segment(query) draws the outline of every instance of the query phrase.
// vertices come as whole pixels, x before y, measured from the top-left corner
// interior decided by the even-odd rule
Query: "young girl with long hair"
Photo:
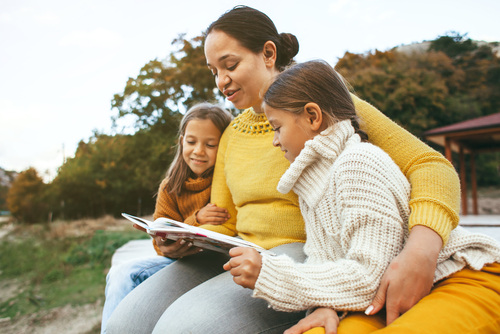
[[[272,257],[260,254],[251,249],[237,248],[230,251],[233,258],[224,266],[234,277],[234,281],[244,287],[254,289],[253,296],[265,299],[275,310],[291,312],[320,308],[286,333],[300,333],[318,325],[325,326],[328,333],[337,333],[338,316],[345,317],[347,311],[358,312],[340,322],[339,333],[369,333],[385,327],[385,318],[378,315],[369,319],[372,309],[368,308],[380,284],[384,272],[391,261],[400,253],[408,239],[410,184],[389,155],[379,148],[367,142],[368,136],[359,129],[358,118],[349,92],[340,75],[324,61],[309,61],[295,66],[279,75],[264,95],[264,111],[274,131],[273,145],[280,148],[291,165],[281,178],[276,188],[284,195],[292,190],[298,195],[307,235],[304,251],[308,260],[299,264],[286,255]],[[500,244],[488,236],[470,233],[458,226],[451,232],[448,242],[440,252],[434,276],[435,285],[430,294],[381,332],[411,333],[415,329],[423,333],[500,333]]]
[[[207,224],[220,224],[225,222],[229,217],[227,210],[209,203],[211,190],[212,177],[221,135],[232,120],[231,114],[218,106],[208,103],[201,103],[194,106],[187,111],[180,124],[178,143],[176,153],[167,173],[158,190],[154,218],[164,217],[179,221],[196,226]],[[175,261],[179,255],[175,253],[164,254],[164,249],[175,242],[157,237],[153,237],[153,246],[159,256],[134,260],[112,267],[107,277],[106,298],[103,313],[101,332],[105,334],[107,321],[118,304],[138,285],[161,269]],[[179,254],[185,255],[200,252],[200,248],[195,247],[189,242],[179,239],[174,243],[178,246]]]

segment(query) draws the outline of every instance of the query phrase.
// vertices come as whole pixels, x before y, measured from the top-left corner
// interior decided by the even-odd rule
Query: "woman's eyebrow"
[[[228,54],[221,56],[218,60],[218,62],[220,62],[228,58],[229,57],[234,55],[232,54]],[[211,65],[211,64],[207,62],[207,66],[210,67]]]

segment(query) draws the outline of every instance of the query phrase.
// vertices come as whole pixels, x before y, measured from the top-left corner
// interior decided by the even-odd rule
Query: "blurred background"
[[[153,214],[156,192],[173,156],[179,119],[190,105],[201,100],[217,101],[231,108],[217,91],[203,54],[202,33],[211,22],[240,2],[232,1],[172,1],[164,0],[0,1],[0,331],[33,332],[59,325],[52,332],[98,333],[105,277],[114,251],[129,240],[144,237],[118,218],[121,212],[144,216]],[[279,32],[295,33],[301,46],[296,61],[324,59],[334,66],[350,83],[356,94],[374,105],[392,119],[421,139],[425,131],[462,121],[500,112],[500,30],[498,24],[499,1],[421,1],[359,0],[287,1],[247,1],[243,3],[265,12],[275,23]],[[500,214],[500,153],[486,153],[476,157],[481,214]]]

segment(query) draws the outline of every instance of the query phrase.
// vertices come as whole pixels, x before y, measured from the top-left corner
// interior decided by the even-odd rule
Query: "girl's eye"
[[[271,131],[278,132],[279,132],[280,127],[276,128],[271,128]]]
[[[211,145],[208,144],[206,145],[210,148],[214,148],[218,146],[216,145]]]
[[[195,142],[193,141],[187,141],[187,143],[191,145],[195,144]]]
[[[229,67],[228,68],[229,71],[231,71],[235,70],[239,63],[234,64],[233,66]]]

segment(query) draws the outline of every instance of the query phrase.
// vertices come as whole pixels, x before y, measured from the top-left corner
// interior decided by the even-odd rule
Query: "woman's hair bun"
[[[283,68],[289,65],[292,61],[294,56],[298,53],[299,49],[299,44],[297,39],[295,35],[288,33],[281,33],[279,36],[280,45],[277,48],[277,57],[276,64],[278,68]]]

